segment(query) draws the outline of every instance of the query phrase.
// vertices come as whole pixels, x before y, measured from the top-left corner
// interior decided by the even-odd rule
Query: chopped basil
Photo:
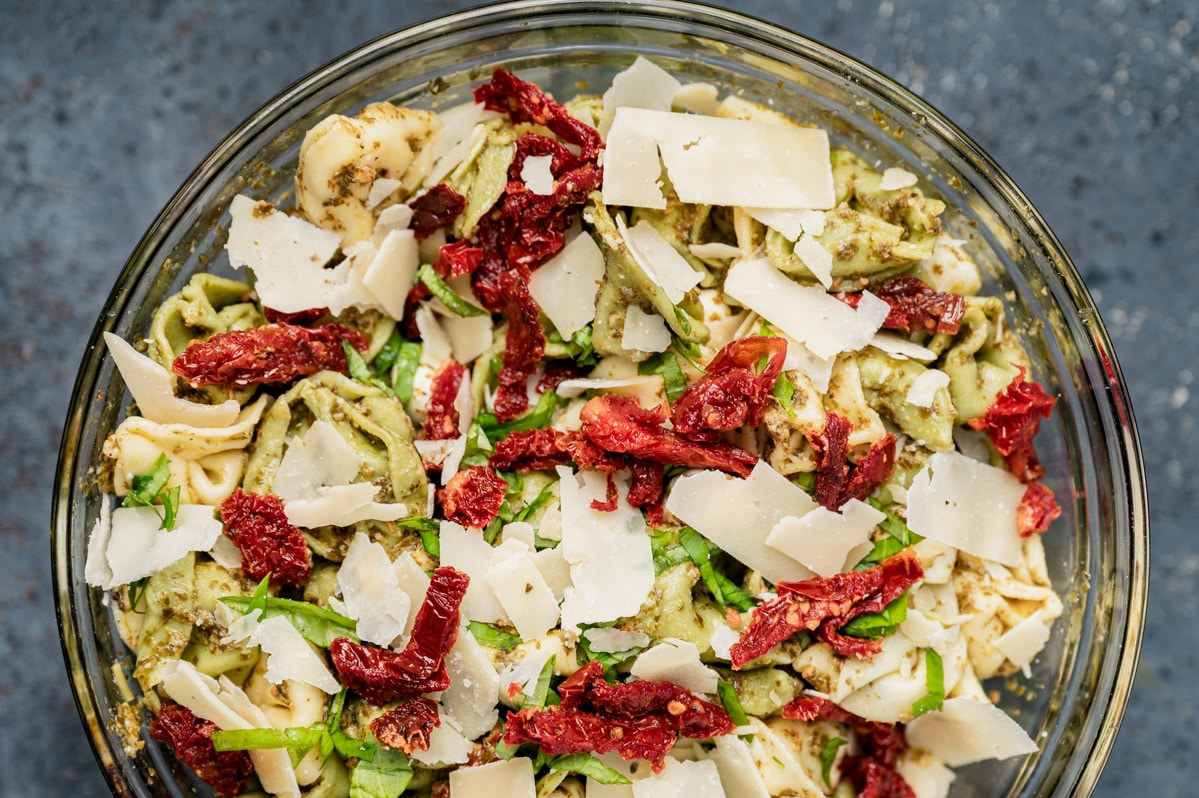
[[[651,547],[656,576],[683,562],[687,562],[690,558],[686,550],[680,545],[677,531],[667,530],[651,535]]]
[[[124,498],[122,507],[148,506],[153,510],[161,521],[160,529],[171,531],[175,525],[179,504],[180,490],[178,486],[168,489],[166,487],[171,475],[168,458],[165,453],[160,453],[147,473],[133,476],[129,493]]]
[[[427,553],[436,558],[440,559],[440,543],[439,539],[440,525],[438,521],[424,517],[415,516],[394,522],[398,528],[411,530],[417,532]]]
[[[211,738],[214,749],[219,752],[227,751],[290,748],[306,751],[316,747],[322,738],[322,728],[290,727],[282,730],[263,728],[213,731]]]
[[[412,778],[413,772],[409,759],[403,752],[387,747],[380,747],[371,761],[360,760],[351,772],[350,785],[350,798],[397,798],[404,792]]]
[[[909,546],[921,541],[923,537],[913,532],[902,519],[892,513],[878,499],[870,498],[867,503],[886,516],[879,526],[887,535],[874,542],[874,548],[855,566],[855,570],[862,570],[877,564],[898,553]]]
[[[889,636],[895,632],[899,624],[907,618],[907,595],[906,591],[887,605],[881,612],[862,615],[851,620],[840,629],[841,633],[856,637],[874,639]]]
[[[556,661],[556,655],[551,655],[543,667],[540,673],[532,695],[524,695],[521,701],[521,708],[541,709],[545,707],[550,698],[550,684]]]
[[[756,606],[753,598],[727,577],[718,571],[714,573],[726,603],[739,611],[744,612],[752,609]]]
[[[943,665],[941,658],[934,649],[929,648],[925,650],[927,694],[912,705],[913,716],[918,717],[926,712],[938,710],[942,707],[945,696],[944,684]]]
[[[792,476],[792,482],[809,494],[813,494],[815,487],[815,472],[799,472]]]
[[[417,272],[416,276],[417,280],[425,284],[433,295],[438,299],[452,312],[461,317],[471,317],[487,315],[487,311],[463,299],[443,280],[429,264],[423,264]]]
[[[279,616],[287,618],[306,640],[320,647],[327,648],[335,638],[344,637],[356,642],[360,642],[356,634],[356,621],[333,611],[310,602],[268,597],[264,599],[262,620],[271,617]],[[246,615],[254,609],[255,598],[242,596],[224,596],[219,601]]]
[[[715,600],[722,608],[726,606],[721,586],[717,580],[715,571],[711,562],[709,544],[698,532],[689,527],[684,527],[679,533],[679,542],[698,568],[702,579]]]
[[[507,631],[482,622],[470,621],[468,625],[468,629],[474,637],[478,643],[486,647],[502,651],[509,651],[523,642],[519,635]]]
[[[518,751],[520,746],[509,746],[501,735],[500,740],[495,744],[494,752],[499,759],[506,761],[510,760]]]
[[[572,358],[578,366],[595,365],[598,360],[592,340],[592,327],[588,325],[577,331],[570,340],[570,347]]]
[[[391,371],[393,376],[391,380],[396,396],[406,405],[412,397],[415,375],[420,363],[422,344],[404,340],[400,345],[396,359]]]
[[[359,382],[379,388],[389,394],[394,394],[393,390],[385,381],[381,379],[370,369],[362,356],[349,341],[343,339],[342,344],[347,362],[347,370],[350,377]]]
[[[787,377],[785,373],[781,373],[779,377],[776,381],[772,389],[773,396],[786,411],[791,418],[797,417],[795,410],[791,407],[792,399],[797,386]]]
[[[706,371],[698,362],[703,355],[697,344],[677,338],[674,338],[672,342],[672,348],[680,355],[689,362],[691,366],[701,373],[706,375]]]
[[[820,756],[822,768],[822,775],[826,784],[831,788],[831,770],[836,758],[837,753],[840,747],[847,744],[847,740],[840,737],[833,737],[826,742],[821,751]]]
[[[630,780],[622,774],[604,763],[593,754],[589,753],[581,753],[555,757],[549,761],[548,766],[550,770],[580,774],[600,784],[631,784]]]
[[[666,395],[671,404],[675,403],[687,388],[688,383],[680,365],[678,355],[671,351],[667,351],[652,356],[638,366],[638,374],[643,375],[659,374],[663,379]]]
[[[371,369],[376,377],[386,378],[399,359],[402,347],[405,343],[409,343],[398,329],[394,329],[388,339],[376,354],[370,363]]]
[[[679,326],[683,328],[683,335],[691,335],[691,317],[681,308],[676,305],[674,311],[675,318],[679,320]]]
[[[542,428],[550,423],[560,402],[560,397],[554,391],[548,391],[542,395],[533,409],[524,415],[501,424],[493,413],[479,413],[475,421],[490,443],[497,442],[513,432]]]
[[[746,726],[749,722],[748,717],[731,682],[722,679],[718,680],[717,689],[718,696],[724,708],[729,715],[735,726]]]

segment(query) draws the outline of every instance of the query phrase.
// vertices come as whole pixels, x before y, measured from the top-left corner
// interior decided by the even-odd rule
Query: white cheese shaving
[[[535,195],[546,196],[553,195],[555,188],[555,180],[551,170],[552,156],[527,156],[523,162],[520,176],[526,187]]]
[[[535,798],[536,790],[532,761],[526,757],[515,757],[506,761],[501,760],[482,765],[453,769],[449,774],[449,790],[451,798],[495,798],[500,795],[506,798]]]
[[[960,636],[960,625],[944,625],[940,619],[921,610],[911,608],[908,612],[906,619],[900,624],[900,631],[918,646],[933,649],[944,658],[948,656],[950,646],[955,643]]]
[[[738,247],[720,242],[711,242],[702,244],[692,244],[688,246],[689,251],[695,256],[702,259],[727,260],[740,257],[742,253]]]
[[[639,55],[631,66],[614,76],[611,86],[603,95],[601,116],[597,127],[601,135],[607,135],[618,107],[629,107],[669,111],[673,100],[681,87],[680,82],[664,70]]]
[[[438,706],[439,725],[432,729],[429,735],[429,745],[427,749],[413,751],[411,759],[427,766],[462,765],[467,763],[474,746],[473,741],[457,728],[451,718],[446,715],[444,707]]]
[[[284,500],[315,497],[318,487],[348,484],[357,477],[364,461],[363,456],[346,441],[331,423],[317,419],[302,436],[294,436],[290,439],[271,485],[271,490]]]
[[[872,532],[885,515],[869,505],[856,499],[850,499],[836,512],[823,507],[816,507],[802,517],[785,516],[774,526],[766,539],[767,544],[791,557],[819,575],[827,577],[841,572],[851,551],[869,540]]]
[[[794,245],[793,251],[826,289],[830,288],[832,284],[832,275],[833,257],[832,253],[810,234],[805,233]]]
[[[632,305],[627,308],[625,322],[622,333],[621,345],[626,349],[653,353],[662,352],[670,347],[672,338],[664,319],[656,313],[646,313],[638,305]]]
[[[208,551],[208,553],[216,563],[231,571],[236,571],[240,569],[242,564],[242,556],[240,551],[234,543],[226,535],[220,535]]]
[[[595,471],[583,470],[576,474],[568,467],[559,467],[562,531],[561,552],[570,567],[572,586],[565,591],[562,609],[562,629],[574,632],[581,623],[600,623],[637,614],[653,587],[654,571],[652,552],[643,513],[627,504],[628,480],[621,474],[613,475],[618,492],[617,509],[611,512],[597,511],[590,506],[593,500],[605,501],[607,494],[607,475]]]
[[[381,245],[387,234],[394,230],[403,230],[409,228],[413,215],[412,209],[407,204],[395,204],[387,207],[380,211],[376,219],[372,241],[377,247]]]
[[[740,638],[740,634],[725,623],[719,622],[714,625],[710,641],[710,645],[715,656],[719,659],[728,661],[731,657],[731,648]]]
[[[1044,647],[1049,638],[1050,629],[1042,619],[1040,609],[1011,628],[993,641],[993,645],[1013,664],[1023,669],[1027,675],[1032,661]]]
[[[362,282],[371,293],[379,306],[389,315],[396,319],[403,318],[405,300],[415,281],[415,276],[420,264],[420,257],[415,233],[410,230],[392,230],[385,236],[363,272]]]
[[[410,598],[410,607],[419,608],[423,602],[430,583],[430,577],[424,572],[411,553],[407,552],[400,552],[393,564],[396,575],[398,585]],[[398,649],[402,649],[407,643],[417,613],[410,611],[401,637],[393,646]]]
[[[678,305],[688,292],[699,283],[702,277],[683,257],[649,222],[643,219],[631,228],[627,227],[622,216],[616,215],[616,225],[629,252],[651,281],[663,289],[671,303]]]
[[[743,211],[752,218],[782,234],[788,241],[796,242],[804,232],[814,236],[822,235],[825,224],[825,218],[823,212],[807,209],[781,209],[744,207]]]
[[[885,191],[892,191],[910,187],[916,185],[918,179],[916,175],[901,168],[895,167],[890,167],[885,170],[881,178],[879,185],[879,189]]]
[[[508,617],[486,577],[491,564],[492,548],[483,538],[479,530],[468,530],[458,524],[443,520],[440,524],[440,563],[464,572],[471,579],[461,606],[463,616],[471,620],[486,622],[507,621]]]
[[[948,374],[938,369],[928,369],[919,375],[913,382],[906,397],[906,402],[915,406],[925,408],[931,407],[937,392],[948,387],[950,379]]]
[[[955,778],[955,773],[933,757],[909,754],[901,756],[896,764],[896,771],[912,789],[916,798],[947,798],[950,787]]]
[[[636,781],[632,785],[634,798],[677,798],[682,795],[691,798],[725,798],[719,771],[716,763],[710,760],[696,761],[681,761],[668,757],[661,772]]]
[[[348,526],[365,520],[394,521],[409,515],[406,504],[373,502],[373,498],[379,491],[379,486],[363,482],[349,485],[318,487],[314,498],[285,501],[284,508],[289,521],[296,526],[310,529],[325,526]]]
[[[427,468],[434,467],[441,469],[440,485],[444,486],[457,474],[462,458],[465,454],[466,446],[466,436],[461,436],[452,439],[432,440],[419,439],[412,442]]]
[[[638,656],[634,661],[630,670],[632,676],[645,681],[674,683],[699,694],[714,694],[717,688],[718,678],[716,672],[701,663],[697,646],[693,643],[675,638],[664,638]]]
[[[606,155],[602,191],[605,204],[663,208],[666,202],[657,181],[660,175],[658,151],[677,194],[683,202],[713,205],[779,208],[832,208],[835,198],[827,133],[822,129],[624,107],[617,110],[606,140]]]
[[[844,351],[856,351],[869,343],[890,312],[890,305],[866,291],[856,309],[851,308],[817,287],[800,285],[783,274],[762,257],[735,263],[726,276],[725,291],[730,297],[760,314],[773,325],[803,344],[818,358],[827,358]]]
[[[372,210],[378,206],[403,185],[402,181],[392,178],[376,178],[371,185],[365,205],[366,210]]]
[[[540,638],[557,625],[559,614],[558,602],[533,558],[533,551],[527,544],[515,539],[509,539],[493,549],[487,575],[487,579],[498,600],[511,620],[521,638],[527,640]]]
[[[893,332],[878,331],[871,340],[870,345],[898,359],[911,359],[926,362],[936,359],[936,353]]]
[[[144,418],[159,424],[182,424],[199,428],[223,428],[232,425],[238,418],[240,407],[237,401],[230,399],[218,405],[200,404],[176,397],[173,390],[174,378],[166,369],[148,357],[138,352],[127,341],[112,333],[104,332],[104,340],[125,383]]]
[[[568,339],[595,319],[597,293],[605,274],[604,255],[589,233],[580,233],[567,242],[562,250],[533,272],[528,285],[530,293],[564,339]]]
[[[450,679],[450,686],[440,698],[442,711],[450,716],[459,731],[469,739],[477,738],[493,728],[498,718],[497,700],[501,687],[499,677],[488,655],[470,632],[463,627],[445,660],[446,669]]]
[[[490,348],[493,342],[494,323],[490,314],[462,317],[452,313],[448,313],[441,318],[440,323],[450,344],[452,358],[459,363],[469,364]],[[451,288],[460,296],[472,305],[481,306],[470,287],[468,275],[447,281]]]
[[[592,651],[598,653],[614,653],[626,651],[635,648],[643,648],[649,645],[651,639],[647,634],[637,631],[627,631],[612,627],[594,627],[584,631],[582,635],[587,641]]]
[[[665,502],[664,509],[695,529],[741,563],[757,571],[772,582],[804,580],[812,575],[810,570],[766,543],[767,535],[781,519],[788,516],[801,517],[818,506],[807,494],[760,459],[747,479],[736,478],[714,470],[700,471],[675,478]]]
[[[369,539],[365,533],[358,532],[349,545],[343,562],[337,573],[337,580],[348,615],[357,621],[357,633],[362,640],[386,647],[403,633],[412,605],[410,597],[399,585],[395,567],[382,545]]]
[[[718,104],[718,89],[714,84],[698,82],[681,85],[672,98],[672,106],[683,111],[708,116],[716,115]]]
[[[787,343],[787,354],[784,364],[784,371],[799,370],[805,375],[812,384],[813,388],[820,393],[827,393],[836,357],[821,358],[813,354],[810,349],[784,333],[781,335]]]
[[[89,535],[84,570],[85,582],[89,585],[107,589],[114,585],[112,571],[107,562],[107,551],[111,533],[111,504],[106,495],[100,498],[98,516]],[[221,535],[217,539],[225,536]]]
[[[1023,558],[1023,548],[1017,525],[1016,515],[1026,487],[1008,472],[954,453],[933,453],[926,467],[916,474],[908,491],[907,524],[914,532],[984,559],[1007,565],[1019,565]]]
[[[539,550],[533,554],[533,560],[557,601],[561,602],[564,597],[566,589],[572,586],[570,571],[570,564],[566,561],[558,547]],[[546,531],[543,517],[542,533]]]
[[[1003,759],[1037,752],[1037,746],[1020,725],[997,706],[965,698],[946,699],[941,710],[927,713],[909,722],[905,728],[906,741],[913,747],[926,750],[950,766],[955,767],[991,759]]]
[[[161,519],[153,507],[119,507],[111,512],[111,523],[104,551],[105,572],[98,561],[93,564],[90,575],[84,574],[93,586],[109,589],[149,576],[165,568],[190,552],[209,550],[222,532],[222,523],[214,517],[216,508],[203,505],[181,505],[178,509],[173,530],[160,529]],[[109,580],[103,583],[91,582],[90,578],[100,579],[107,575]],[[95,542],[103,540],[102,532]]]
[[[422,184],[433,186],[443,181],[461,162],[471,150],[474,144],[485,136],[487,127],[480,123],[488,119],[499,117],[499,113],[486,110],[483,105],[467,102],[438,112],[438,116],[443,126],[420,151],[417,157],[418,161],[428,160],[431,167]]]
[[[340,692],[341,686],[329,671],[322,655],[318,655],[289,620],[281,616],[274,616],[258,622],[255,640],[268,657],[265,678],[272,684],[278,685],[288,680],[309,684],[330,695]]]
[[[770,798],[770,793],[754,761],[753,755],[749,744],[736,735],[730,734],[714,738],[715,748],[708,755],[708,759],[716,765],[725,794],[731,798]]]

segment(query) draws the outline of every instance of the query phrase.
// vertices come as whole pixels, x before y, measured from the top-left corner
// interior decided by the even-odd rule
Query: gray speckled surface
[[[104,794],[106,789],[75,711],[57,641],[50,582],[49,511],[55,458],[72,378],[88,333],[122,262],[161,206],[218,138],[278,90],[335,55],[383,32],[468,5],[451,2],[236,2],[24,3],[0,2],[0,317],[0,397],[0,662],[0,797]],[[1195,281],[1199,226],[1193,219],[1199,196],[1199,4],[1114,0],[1009,4],[976,0],[902,2],[747,0],[723,3],[821,40],[869,63],[916,91],[965,129],[1009,172],[1058,234],[1089,284],[1111,331],[1130,387],[1145,449],[1153,513],[1153,584],[1141,668],[1127,718],[1096,795],[1193,796],[1198,772],[1189,736],[1197,711],[1199,540],[1193,533],[1199,456],[1192,408],[1199,322]]]

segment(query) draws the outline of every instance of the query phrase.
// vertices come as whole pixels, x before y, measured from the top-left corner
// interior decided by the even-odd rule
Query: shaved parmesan
[[[622,335],[621,344],[625,349],[646,352],[662,352],[669,348],[672,340],[664,319],[656,313],[645,313],[638,305],[630,305],[627,310]]]
[[[463,317],[450,313],[441,318],[440,323],[449,341],[453,359],[460,363],[469,364],[490,348],[493,342],[494,323],[490,314]],[[466,301],[477,306],[479,302],[470,287],[468,275],[450,280],[449,285]]]
[[[626,651],[635,648],[643,648],[649,645],[651,639],[647,634],[637,631],[627,631],[611,627],[593,627],[584,631],[582,635],[587,641],[592,651],[598,653],[614,653]]]
[[[680,82],[664,70],[639,55],[630,67],[614,76],[611,86],[603,95],[603,104],[598,129],[602,135],[607,135],[618,107],[630,107],[666,111],[671,109],[672,102],[681,87]]]
[[[114,584],[112,571],[107,562],[107,551],[111,533],[111,505],[106,496],[99,501],[99,514],[88,537],[87,551],[84,570],[85,582],[89,585],[107,589]],[[219,535],[218,540],[225,536]]]
[[[486,127],[480,123],[488,119],[499,117],[499,113],[486,110],[482,105],[468,102],[437,112],[443,126],[418,153],[417,160],[431,165],[423,181],[424,186],[432,186],[441,182],[461,163],[476,143],[486,135]]]
[[[265,678],[272,684],[278,685],[288,680],[309,684],[331,695],[340,691],[341,686],[329,671],[322,656],[318,655],[311,645],[297,630],[289,620],[281,616],[273,616],[258,623],[256,635],[258,645],[268,656]]]
[[[108,581],[104,583],[88,582],[94,586],[107,589],[132,582],[160,571],[192,551],[208,551],[222,532],[222,523],[214,517],[216,508],[203,505],[180,505],[173,530],[160,530],[161,520],[153,507],[119,507],[111,512],[111,526],[104,552]],[[97,561],[90,576],[99,579],[106,575]]]
[[[420,264],[418,245],[414,232],[410,230],[391,230],[384,238],[363,272],[362,281],[382,309],[393,318],[399,319],[403,317],[405,300],[415,281],[415,276]]]
[[[661,772],[633,782],[633,794],[635,798],[677,798],[682,795],[691,798],[726,798],[716,763],[710,760],[696,761],[681,761],[668,757]]]
[[[444,712],[444,707],[438,707],[439,725],[433,728],[429,735],[428,749],[412,751],[411,758],[416,761],[428,766],[466,764],[469,760],[474,744],[463,732],[456,728],[453,722]]]
[[[725,794],[733,798],[771,798],[762,775],[755,764],[750,745],[738,736],[730,734],[714,738],[715,749],[708,754],[708,759],[716,765]]]
[[[938,391],[948,387],[950,379],[948,374],[938,369],[928,369],[919,375],[913,382],[906,397],[907,403],[919,407],[927,408],[931,406]]]
[[[798,370],[802,372],[812,384],[813,388],[820,393],[827,393],[836,357],[821,358],[816,356],[806,346],[785,334],[781,335],[787,343],[787,357],[784,363],[784,371]]]
[[[955,778],[955,773],[931,755],[920,755],[916,752],[900,756],[895,768],[896,771],[913,790],[916,798],[947,798],[950,787]]]
[[[1016,515],[1026,487],[1008,472],[954,453],[933,453],[926,467],[916,474],[908,491],[907,524],[914,532],[984,559],[1007,565],[1019,565],[1023,558],[1022,540],[1018,531]]]
[[[871,338],[870,345],[898,359],[904,359],[908,358],[924,362],[931,361],[937,358],[936,353],[897,334],[891,332],[879,331]]]
[[[817,287],[800,285],[777,270],[768,260],[758,258],[734,263],[726,276],[725,291],[729,296],[758,313],[773,325],[804,345],[818,358],[828,358],[843,351],[856,351],[870,342],[890,312],[890,306],[867,291],[856,309],[851,308]]]
[[[740,634],[725,623],[716,623],[710,639],[710,645],[715,656],[719,659],[730,660],[731,656],[731,648],[740,638]]]
[[[695,693],[712,694],[716,693],[718,678],[716,672],[700,663],[698,647],[694,643],[674,638],[665,638],[638,656],[631,665],[630,674],[636,678],[654,682],[670,682],[681,686]]]
[[[1031,662],[1044,647],[1049,638],[1049,628],[1042,619],[1040,610],[1038,610],[1011,628],[993,641],[993,645],[1013,664],[1025,670],[1026,676]]]
[[[465,435],[453,439],[431,440],[419,439],[412,442],[427,468],[441,468],[440,484],[444,486],[457,474],[462,458],[465,454],[467,440]]]
[[[319,487],[314,498],[285,501],[284,508],[289,521],[295,526],[311,529],[324,526],[348,526],[363,521],[394,521],[409,515],[406,505],[397,503],[377,503],[372,500],[380,488],[370,483],[355,483],[350,485]]]
[[[570,571],[570,564],[566,561],[558,547],[554,547],[538,551],[533,554],[533,560],[557,601],[561,602],[565,594],[566,589],[572,586]],[[543,517],[542,533],[546,530]]]
[[[347,442],[331,423],[318,419],[311,425],[302,438],[298,435],[290,439],[271,485],[272,491],[285,500],[314,497],[318,487],[349,484],[358,475],[364,461],[363,456]]]
[[[530,547],[518,540],[510,539],[493,549],[487,575],[488,582],[522,639],[534,639],[542,637],[557,624],[559,617],[558,603],[533,559]]]
[[[348,548],[343,562],[337,573],[337,580],[348,615],[357,621],[357,633],[362,640],[386,647],[403,633],[412,604],[409,596],[399,585],[395,567],[382,545],[372,541],[364,533],[360,532],[355,535]]]
[[[441,696],[442,711],[450,716],[459,731],[469,739],[477,738],[493,728],[498,718],[497,699],[501,688],[500,679],[488,655],[471,633],[462,629],[445,660],[450,686]]]
[[[643,219],[631,228],[626,227],[622,216],[616,215],[616,225],[629,252],[651,281],[663,289],[672,304],[679,304],[689,290],[698,284],[703,277],[683,257],[650,223]]]
[[[831,576],[844,570],[849,553],[858,546],[870,540],[872,532],[885,515],[869,505],[856,499],[851,499],[836,512],[820,506],[816,507],[802,517],[785,516],[774,526],[766,539],[768,545],[786,554],[821,576]]]
[[[896,167],[886,168],[879,183],[879,189],[885,191],[892,191],[910,187],[916,185],[918,179],[916,175],[903,169]]]
[[[387,207],[380,211],[376,219],[372,241],[377,247],[381,245],[387,234],[393,230],[403,230],[409,228],[413,215],[413,210],[406,204],[395,204]]]
[[[777,208],[832,208],[835,198],[827,133],[820,129],[625,107],[617,110],[606,140],[605,170],[602,190],[605,204],[664,208],[664,196],[654,182],[659,178],[658,150],[680,201],[699,204]]]
[[[739,479],[714,470],[701,471],[676,478],[665,501],[664,509],[695,529],[737,560],[760,573],[771,582],[804,580],[813,575],[809,569],[766,543],[767,536],[777,523],[786,516],[801,517],[818,506],[807,494],[760,459],[747,479]]]
[[[379,205],[398,189],[402,187],[402,181],[392,178],[376,178],[371,185],[365,205],[366,210],[372,210]]]
[[[174,378],[166,369],[148,357],[138,352],[126,341],[113,333],[105,332],[104,339],[116,365],[142,416],[153,422],[163,424],[181,424],[201,428],[223,428],[232,425],[239,415],[240,407],[236,400],[230,399],[218,405],[200,404],[176,397],[173,390]]]
[[[562,250],[535,271],[529,281],[529,290],[534,299],[564,339],[568,339],[595,319],[597,292],[605,276],[604,256],[594,239],[588,233],[580,233],[570,240]]]
[[[782,234],[788,241],[795,242],[804,232],[816,237],[824,232],[825,221],[824,212],[808,209],[781,209],[746,207],[742,209],[747,215]]]
[[[832,284],[832,277],[833,255],[813,236],[805,233],[794,245],[793,252],[813,274],[826,289],[830,288]]]
[[[467,619],[489,623],[509,619],[487,578],[493,550],[478,530],[469,530],[451,521],[440,521],[440,565],[452,567],[466,573],[470,580],[462,605],[462,613]]]
[[[609,476],[595,471],[583,470],[576,474],[568,467],[559,467],[562,531],[561,552],[570,567],[572,586],[565,590],[562,608],[562,629],[574,632],[580,623],[600,623],[637,614],[653,587],[654,571],[652,552],[643,513],[625,502],[628,490],[627,478],[618,474],[613,476],[618,492],[617,509],[611,512],[597,511],[590,506],[593,500],[605,501]]]
[[[527,156],[522,164],[521,179],[534,195],[547,196],[554,194],[555,180],[551,170],[552,156]]]
[[[944,702],[941,710],[927,713],[909,722],[905,729],[907,742],[913,747],[926,750],[950,766],[955,767],[991,759],[1003,759],[1037,752],[1037,746],[1020,725],[996,706],[966,698],[951,698]]]
[[[713,242],[701,244],[691,244],[688,248],[691,253],[695,256],[702,259],[727,260],[739,257],[742,253],[738,247],[728,244],[720,242]]]
[[[708,83],[688,83],[679,87],[672,99],[672,106],[683,111],[708,116],[716,115],[718,104],[718,90],[715,85]]]
[[[515,757],[506,761],[501,760],[482,765],[453,769],[449,774],[449,791],[452,798],[495,798],[500,795],[509,798],[535,798],[536,791],[532,761],[526,757]]]

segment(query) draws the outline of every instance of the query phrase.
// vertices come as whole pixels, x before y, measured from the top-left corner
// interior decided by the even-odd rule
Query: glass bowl
[[[816,42],[735,13],[677,2],[543,1],[496,5],[446,17],[374,40],[314,73],[274,98],[217,146],[156,218],[124,266],[92,334],[74,389],[60,453],[53,518],[55,596],[62,643],[76,698],[96,755],[116,795],[165,796],[208,792],[151,738],[139,752],[124,751],[118,707],[129,698],[130,660],[115,630],[103,592],[86,586],[83,577],[86,541],[98,512],[101,447],[128,401],[100,337],[106,330],[131,340],[146,332],[153,309],[197,271],[220,263],[229,201],[247,187],[258,197],[282,198],[289,192],[303,132],[330,112],[354,113],[367,102],[383,100],[432,108],[458,101],[501,64],[561,98],[604,86],[638,54],[650,58],[683,81],[710,81],[825,127],[837,142],[875,160],[919,174],[947,201],[946,230],[964,240],[985,271],[986,291],[1007,296],[1010,317],[1037,364],[1035,375],[1060,402],[1038,438],[1038,450],[1064,514],[1044,538],[1051,575],[1067,606],[1029,677],[990,685],[1002,693],[1001,702],[1041,746],[1034,756],[959,768],[952,796],[1087,796],[1095,785],[1116,734],[1132,684],[1143,627],[1148,577],[1147,507],[1140,450],[1127,392],[1106,331],[1078,273],[1036,210],[992,160],[941,114],[881,74]]]

